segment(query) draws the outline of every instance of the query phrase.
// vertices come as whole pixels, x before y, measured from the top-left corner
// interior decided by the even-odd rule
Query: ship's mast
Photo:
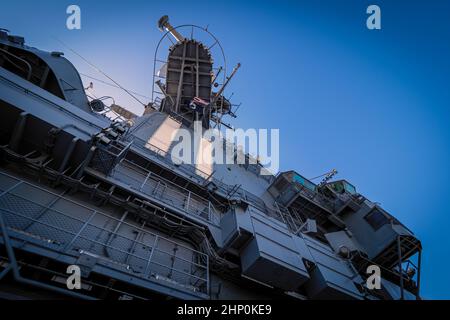
[[[239,68],[240,64],[236,66],[230,76],[226,77],[226,66],[220,66],[214,67],[214,61],[210,49],[218,44],[223,54],[223,50],[218,40],[207,29],[193,25],[174,27],[169,23],[169,19],[166,14],[158,20],[158,28],[165,33],[162,40],[170,34],[175,40],[169,39],[172,44],[169,49],[169,53],[158,73],[154,74],[153,89],[154,98],[152,106],[158,110],[167,113],[183,122],[186,126],[191,126],[194,121],[201,121],[204,128],[209,128],[212,123],[220,124],[224,114],[234,115],[230,101],[224,97],[224,91]],[[194,28],[199,29],[209,35],[214,41],[212,45],[208,46],[193,37]],[[185,37],[177,30],[182,27],[190,27],[192,31],[190,38]],[[217,80],[220,73],[223,73],[223,79],[216,93],[212,89],[219,86]],[[155,53],[155,67],[157,58]]]

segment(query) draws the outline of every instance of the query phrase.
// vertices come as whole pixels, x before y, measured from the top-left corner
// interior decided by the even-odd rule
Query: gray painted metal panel
[[[89,140],[91,135],[97,133],[102,129],[109,126],[110,120],[106,118],[99,118],[91,113],[87,113],[75,106],[53,95],[41,88],[0,67],[0,99],[12,105],[16,106],[38,118],[43,119],[57,127],[67,127],[66,131],[83,140]]]

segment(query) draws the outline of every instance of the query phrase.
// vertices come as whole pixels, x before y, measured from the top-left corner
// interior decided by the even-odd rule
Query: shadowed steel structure
[[[78,299],[259,299],[274,298],[297,299],[420,299],[421,243],[411,231],[377,203],[365,198],[348,180],[333,180],[336,171],[329,172],[319,185],[294,171],[267,174],[267,169],[227,141],[223,141],[223,148],[233,150],[234,159],[244,157],[243,163],[201,165],[177,161],[172,155],[174,144],[173,137],[182,129],[192,133],[194,121],[200,120],[204,129],[222,125],[224,116],[235,117],[234,106],[225,95],[227,85],[237,73],[240,63],[227,75],[224,52],[218,40],[208,30],[195,26],[172,27],[166,15],[159,22],[159,27],[167,31],[157,46],[154,63],[152,101],[141,116],[128,112],[125,106],[118,106],[111,97],[91,98],[86,94],[78,72],[60,52],[46,52],[26,45],[23,38],[0,29],[0,298],[53,298],[65,296]],[[80,266],[82,289],[74,291],[66,289],[67,269],[70,265]],[[381,271],[381,288],[371,290],[366,286],[368,266],[377,265]],[[157,56],[165,39],[171,41],[163,61]],[[204,138],[198,146],[204,150],[211,150],[211,141]],[[200,30],[212,43],[202,42],[193,31]],[[219,49],[223,65],[214,61],[213,49]],[[190,37],[182,31],[191,30]]]

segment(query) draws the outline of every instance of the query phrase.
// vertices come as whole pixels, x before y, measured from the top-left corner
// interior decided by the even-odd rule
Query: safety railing
[[[156,146],[149,143],[138,137],[130,135],[126,137],[125,142],[132,142],[132,145],[148,153],[149,151],[162,161],[176,170],[183,172],[190,176],[200,178],[200,183],[204,183],[208,181],[214,184],[225,195],[233,194],[234,197],[239,198],[250,203],[261,211],[267,214],[273,214],[267,208],[263,200],[257,196],[239,187],[237,189],[235,185],[229,185],[219,180],[214,178],[211,174],[209,175],[201,170],[190,164],[186,164],[184,163],[178,166],[175,166],[172,160],[172,155],[168,152],[161,149]]]
[[[27,69],[27,73],[26,80],[30,81],[32,74],[32,68],[30,63],[14,54],[1,48],[0,47],[0,51],[5,57],[6,55],[12,57],[17,60],[26,65]],[[19,67],[16,64],[11,61],[10,62],[20,69],[23,69]]]
[[[151,232],[143,226],[139,226],[126,221],[126,211],[120,218],[91,208],[72,200],[6,174],[0,172],[0,212],[10,233],[12,231],[29,236],[29,242],[37,241],[41,246],[50,246],[53,250],[69,254],[85,252],[95,256],[100,261],[107,261],[111,262],[123,271],[148,280],[156,281],[185,290],[208,294],[209,282],[209,261],[207,255],[184,245]]]
[[[165,151],[158,147],[138,137],[129,135],[125,138],[127,142],[133,141],[133,146],[137,147],[145,152],[151,151],[156,157],[167,164],[171,166],[175,166],[172,160],[172,157],[169,152]],[[177,170],[182,171],[190,176],[198,177],[203,181],[208,179],[211,175],[201,170],[190,164],[183,164],[176,166]]]
[[[192,177],[197,177],[200,181],[202,183],[209,181],[214,183],[218,188],[222,190],[225,194],[232,190],[235,187],[226,184],[216,179],[211,175],[191,164],[186,163],[182,163],[182,160],[177,158],[170,154],[170,152],[162,150],[162,149],[138,137],[129,135],[124,140],[128,142],[133,142],[133,146],[137,147],[145,152],[151,151],[157,158],[164,162],[178,171],[184,172],[186,174]],[[173,159],[182,164],[175,166]]]
[[[128,160],[122,159],[112,172],[112,177],[128,185],[133,189],[143,193],[159,200],[166,204],[171,205],[189,214],[191,214],[217,225],[220,223],[221,214],[209,200],[202,197],[161,177],[150,171]]]

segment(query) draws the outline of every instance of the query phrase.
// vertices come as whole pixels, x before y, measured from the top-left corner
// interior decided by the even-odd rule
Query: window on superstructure
[[[316,188],[315,184],[314,184],[308,180],[301,176],[297,174],[294,174],[293,181],[298,184],[303,186],[308,189],[314,192]]]
[[[388,224],[390,220],[389,219],[386,215],[376,208],[375,208],[364,217],[364,218],[374,230],[376,230],[380,229],[383,225]]]
[[[344,187],[347,192],[353,195],[356,194],[356,188],[352,185],[349,183],[345,181],[344,182]]]

